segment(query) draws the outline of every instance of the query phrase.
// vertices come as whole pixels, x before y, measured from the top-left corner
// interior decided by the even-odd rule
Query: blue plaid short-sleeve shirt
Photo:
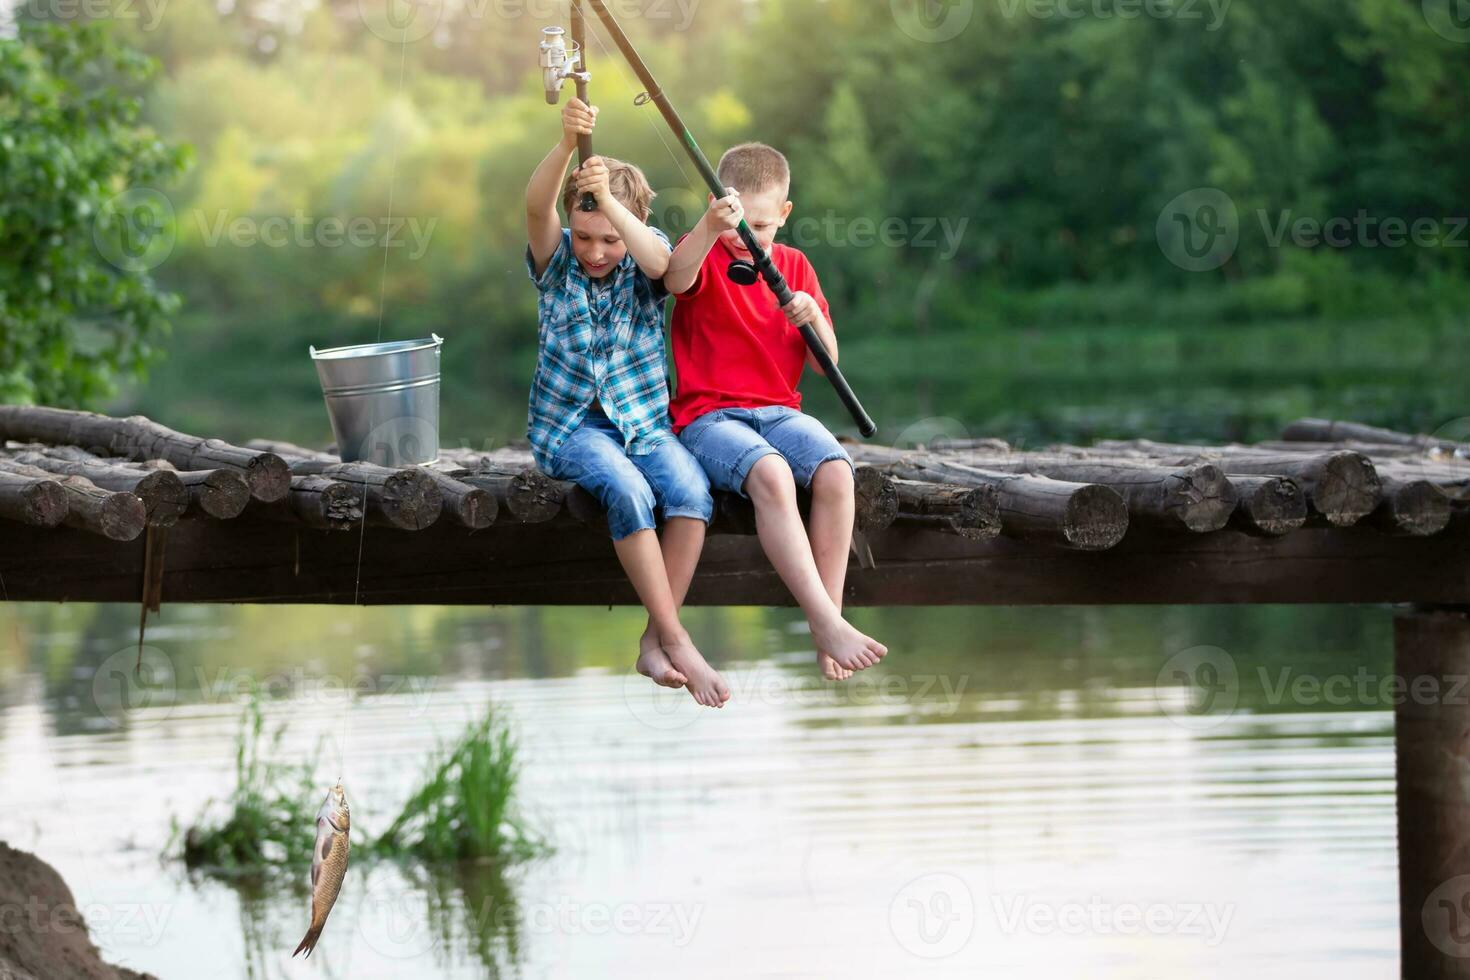
[[[672,436],[664,344],[664,303],[667,297],[661,281],[650,281],[627,254],[611,274],[600,281],[589,278],[573,254],[570,229],[563,228],[561,241],[540,278],[536,276],[534,258],[527,247],[527,269],[539,292],[538,357],[530,394],[527,433],[537,464],[545,471],[566,437],[579,427],[595,397],[622,435],[628,455],[644,455]],[[671,249],[668,237],[655,227],[654,233]]]

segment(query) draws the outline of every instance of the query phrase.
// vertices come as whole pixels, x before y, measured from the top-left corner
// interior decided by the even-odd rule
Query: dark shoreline
[[[72,892],[56,870],[37,856],[0,842],[0,961],[0,976],[8,980],[158,980],[152,975],[106,964],[90,937],[87,923],[76,907]]]

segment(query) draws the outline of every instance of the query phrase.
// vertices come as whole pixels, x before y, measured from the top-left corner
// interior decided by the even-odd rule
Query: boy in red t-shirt
[[[760,143],[732,148],[721,160],[717,172],[729,195],[713,202],[701,222],[677,245],[664,278],[665,289],[676,296],[671,332],[678,391],[670,405],[673,429],[709,475],[712,486],[750,497],[755,508],[758,536],[769,559],[807,617],[820,665],[826,678],[837,680],[877,663],[888,649],[849,624],[841,614],[842,594],[854,522],[854,470],[851,458],[819,421],[800,412],[801,396],[796,389],[805,365],[823,373],[796,326],[809,321],[836,363],[839,350],[814,269],[800,251],[773,241],[791,213],[789,164],[781,153]],[[763,281],[747,288],[733,283],[726,273],[732,261],[751,259],[735,229],[743,217],[795,293],[784,309]],[[796,485],[811,488],[810,537],[797,508]]]

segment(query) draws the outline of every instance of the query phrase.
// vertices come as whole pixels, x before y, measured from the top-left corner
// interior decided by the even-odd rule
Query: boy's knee
[[[776,453],[769,453],[758,460],[750,469],[745,482],[745,493],[754,500],[765,499],[776,499],[789,496],[794,500],[795,492],[795,484],[793,472],[785,459]]]
[[[853,496],[855,492],[855,481],[852,467],[846,459],[833,459],[820,464],[814,472],[811,488],[814,495],[831,496]]]

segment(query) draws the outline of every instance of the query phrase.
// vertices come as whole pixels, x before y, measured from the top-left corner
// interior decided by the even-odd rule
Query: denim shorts
[[[626,455],[624,437],[602,410],[590,409],[581,425],[567,436],[550,462],[549,477],[573,481],[594,495],[606,509],[612,537],[617,541],[638,531],[656,528],[655,509],[661,509],[664,518],[688,517],[710,522],[714,510],[708,477],[702,468],[677,439],[667,438],[649,453],[637,456]]]
[[[834,436],[815,418],[785,406],[767,406],[758,408],[730,408],[718,409],[699,417],[680,433],[680,439],[706,471],[713,487],[747,496],[743,486],[751,469],[762,456],[779,453],[791,467],[797,487],[809,487],[818,467],[828,461],[841,459],[853,466],[851,458]]]

